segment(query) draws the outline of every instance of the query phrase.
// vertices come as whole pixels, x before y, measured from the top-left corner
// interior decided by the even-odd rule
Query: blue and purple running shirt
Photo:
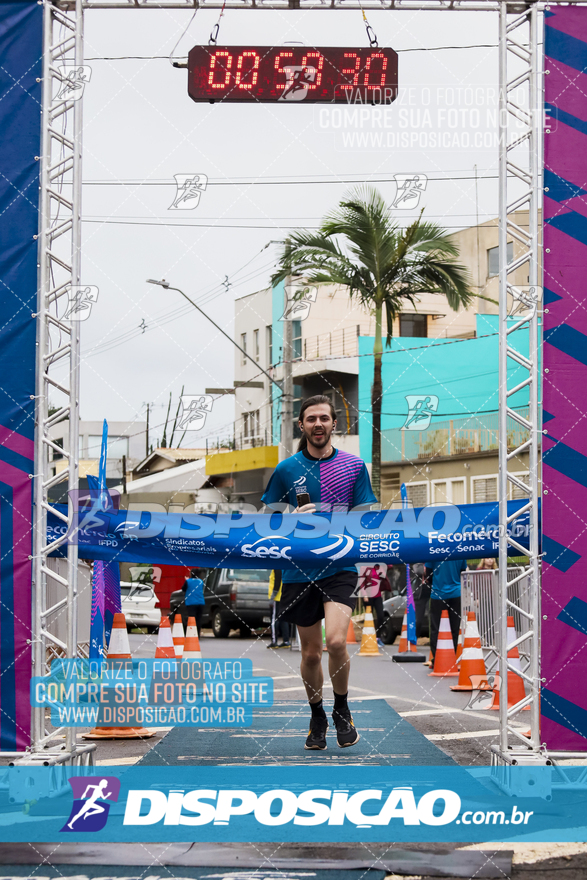
[[[278,464],[261,499],[267,505],[285,503],[297,507],[297,494],[309,493],[311,503],[320,504],[320,511],[328,511],[334,506],[354,507],[376,503],[377,499],[373,493],[368,472],[364,462],[354,455],[335,449],[330,457],[323,459],[315,459],[304,449]],[[321,568],[311,569],[284,569],[283,574],[283,583],[300,583],[327,577],[339,571],[356,571],[356,566],[338,566],[333,563],[324,562]]]

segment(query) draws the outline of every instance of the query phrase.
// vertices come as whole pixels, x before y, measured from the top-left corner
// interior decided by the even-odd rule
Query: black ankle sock
[[[341,695],[334,693],[334,710],[340,710],[348,707],[347,699],[348,697],[348,691],[345,695]]]
[[[325,712],[323,706],[323,699],[315,703],[310,703],[311,712],[313,717],[325,717]]]

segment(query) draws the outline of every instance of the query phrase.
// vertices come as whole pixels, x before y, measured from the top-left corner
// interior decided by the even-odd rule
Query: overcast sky
[[[493,136],[497,95],[497,18],[494,13],[370,12],[368,17],[381,45],[398,49],[400,94],[384,129],[371,126],[339,128],[321,105],[286,104],[278,105],[195,104],[187,95],[187,71],[172,68],[167,58],[191,18],[193,11],[87,11],[85,55],[93,70],[84,105],[83,283],[97,285],[101,293],[89,320],[82,324],[82,419],[127,420],[144,417],[146,401],[155,404],[152,425],[163,421],[169,392],[203,393],[205,387],[231,386],[234,378],[232,346],[175,293],[144,283],[146,278],[165,278],[194,297],[231,333],[235,298],[267,286],[277,250],[267,242],[284,237],[289,228],[315,226],[349,189],[347,178],[373,180],[390,202],[395,195],[394,172],[420,172],[431,177],[422,202],[428,217],[456,229],[497,215],[497,150]],[[309,46],[367,46],[360,11],[291,12],[227,10],[222,20],[218,44],[281,45],[295,40]],[[175,194],[174,173],[206,173],[210,183],[195,211],[168,211]],[[201,445],[206,435],[228,434],[233,417],[233,398],[217,401],[204,431],[186,436],[183,446]],[[205,44],[219,13],[200,10],[175,52],[182,56],[195,44]],[[384,138],[361,148],[350,140],[360,132]],[[278,183],[298,177],[322,182],[292,186]],[[398,140],[401,133],[419,140],[407,149]],[[473,168],[476,164],[480,178],[476,202]],[[448,134],[451,142],[439,146],[434,139]],[[436,49],[445,46],[475,46],[467,49]],[[222,284],[226,276],[233,282],[228,291]]]

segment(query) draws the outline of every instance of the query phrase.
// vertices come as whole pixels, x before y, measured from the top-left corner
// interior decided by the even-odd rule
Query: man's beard
[[[328,445],[332,434],[332,430],[328,431],[324,428],[322,433],[316,437],[312,432],[310,433],[305,432],[307,441],[317,448],[323,448]]]

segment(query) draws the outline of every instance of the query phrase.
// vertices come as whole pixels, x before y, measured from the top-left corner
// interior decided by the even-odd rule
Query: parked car
[[[380,637],[385,644],[392,644],[401,632],[403,618],[407,607],[407,594],[406,571],[405,565],[389,566],[387,574],[392,590],[390,595],[389,592],[383,602],[384,616],[384,623],[379,633]],[[412,567],[412,584],[416,600],[420,586],[417,574]],[[429,632],[429,626],[428,605],[426,605],[422,627],[422,634]]]
[[[205,583],[204,594],[205,604],[201,622],[201,627],[210,627],[217,638],[227,637],[232,629],[238,629],[241,636],[245,636],[253,629],[270,624],[271,612],[268,594],[269,570],[245,569],[201,569],[199,575]],[[170,599],[170,622],[176,613],[181,613],[184,626],[188,623],[184,604],[185,594],[182,589],[172,593]]]
[[[158,606],[158,601],[153,587],[148,584],[141,584],[130,582],[121,582],[121,609],[125,616],[128,628],[133,627],[145,627],[148,632],[154,632],[159,626],[161,619],[161,611]]]

